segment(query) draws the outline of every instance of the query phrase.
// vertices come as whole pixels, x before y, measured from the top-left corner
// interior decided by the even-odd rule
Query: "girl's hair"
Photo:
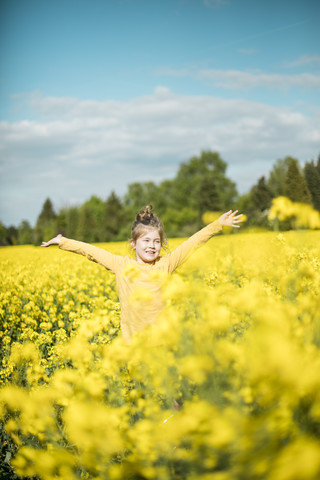
[[[167,242],[164,231],[164,227],[159,217],[152,213],[152,209],[153,209],[152,205],[148,205],[143,208],[140,211],[136,216],[136,219],[133,224],[131,230],[131,238],[135,241],[149,228],[154,228],[158,230],[160,237],[161,245],[165,245]]]

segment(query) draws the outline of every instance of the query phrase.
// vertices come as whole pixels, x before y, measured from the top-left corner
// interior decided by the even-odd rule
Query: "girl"
[[[89,259],[100,264],[115,274],[121,309],[121,330],[124,338],[128,343],[132,335],[141,330],[147,325],[155,322],[163,307],[161,295],[162,272],[170,274],[185,261],[195,248],[205,243],[214,235],[220,232],[223,226],[239,228],[242,215],[237,215],[238,211],[229,211],[225,213],[216,221],[208,225],[193,235],[173,251],[164,256],[160,256],[160,250],[166,243],[163,225],[160,219],[152,213],[152,206],[146,206],[137,214],[136,219],[132,226],[130,243],[135,252],[136,259],[125,256],[116,255],[98,247],[82,242],[65,238],[60,234],[47,242],[42,243],[42,247],[58,244],[61,249],[84,255]]]

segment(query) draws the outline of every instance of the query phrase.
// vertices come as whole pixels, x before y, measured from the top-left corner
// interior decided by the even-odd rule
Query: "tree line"
[[[39,245],[41,241],[53,237],[59,232],[68,237],[92,243],[128,240],[132,223],[137,212],[146,204],[154,205],[156,213],[161,217],[168,237],[182,237],[189,236],[203,226],[202,215],[208,211],[223,212],[230,208],[237,208],[248,216],[244,228],[260,226],[266,228],[273,228],[268,219],[268,212],[274,197],[285,196],[294,202],[306,203],[320,211],[320,154],[317,161],[311,160],[300,167],[298,160],[290,156],[276,161],[267,177],[262,176],[247,194],[239,195],[235,183],[226,176],[227,165],[217,152],[203,151],[199,156],[195,156],[185,162],[181,163],[174,179],[161,181],[158,185],[151,181],[142,183],[136,182],[128,185],[126,194],[121,198],[113,191],[105,200],[94,195],[82,205],[61,208],[59,212],[55,211],[51,198],[46,198],[34,228],[24,219],[18,227],[12,226],[7,228],[0,221],[0,246],[30,244]],[[279,228],[290,229],[290,224],[285,222]]]

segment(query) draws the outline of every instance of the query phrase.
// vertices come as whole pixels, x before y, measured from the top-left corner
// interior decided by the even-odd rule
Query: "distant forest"
[[[0,221],[0,246],[29,244],[38,245],[44,240],[48,240],[60,232],[67,237],[93,243],[129,240],[132,223],[138,211],[146,204],[153,204],[155,213],[161,217],[168,237],[185,237],[192,234],[204,225],[202,219],[205,212],[223,212],[231,208],[236,208],[247,215],[247,220],[243,228],[260,227],[272,230],[273,226],[268,219],[268,214],[273,198],[280,196],[287,196],[291,201],[305,203],[320,211],[320,154],[317,161],[311,160],[301,167],[297,159],[288,156],[275,162],[267,178],[262,176],[247,194],[239,195],[235,184],[226,175],[227,165],[217,152],[203,151],[200,156],[196,156],[180,164],[176,177],[171,180],[165,180],[158,184],[153,182],[133,183],[128,185],[126,194],[121,198],[113,192],[104,200],[94,195],[82,205],[63,208],[56,213],[52,200],[48,197],[43,205],[34,228],[25,220],[18,226],[4,226]],[[290,224],[284,222],[279,228],[286,229],[290,228]]]

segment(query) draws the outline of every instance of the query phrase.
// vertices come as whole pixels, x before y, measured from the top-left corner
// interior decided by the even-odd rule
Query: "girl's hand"
[[[60,240],[62,236],[63,235],[59,234],[57,236],[51,239],[47,242],[42,242],[41,247],[49,247],[51,245],[58,245],[60,244]]]
[[[240,225],[237,225],[243,221],[244,220],[240,217],[244,216],[241,214],[237,215],[238,211],[239,210],[234,211],[230,210],[222,215],[218,220],[221,225],[224,226],[228,226],[236,228],[240,228]]]

